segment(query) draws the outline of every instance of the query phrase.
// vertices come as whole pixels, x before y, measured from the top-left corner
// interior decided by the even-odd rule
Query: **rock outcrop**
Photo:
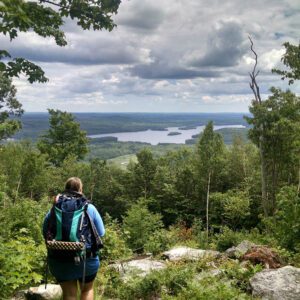
[[[62,290],[60,286],[61,285],[51,284],[47,284],[47,288],[45,290],[45,285],[41,285],[37,287],[31,287],[25,294],[27,300],[60,300],[62,297]]]
[[[131,260],[126,262],[118,263],[111,266],[120,272],[120,273],[124,278],[124,279],[134,273],[134,274],[142,277],[145,276],[154,270],[160,270],[165,268],[166,264],[162,262],[148,258],[143,258],[145,259],[139,259]]]
[[[214,257],[219,257],[221,254],[217,251],[207,250],[197,249],[186,247],[177,247],[165,252],[162,254],[164,258],[170,260],[170,261],[189,260],[198,260],[211,257],[216,258]]]
[[[250,279],[250,283],[252,290],[253,296],[260,297],[264,300],[300,300],[300,268],[296,268],[291,266],[285,266],[285,267],[273,270],[269,269],[264,270],[256,274]]]
[[[235,247],[228,248],[225,252],[226,255],[230,258],[239,258],[242,256],[249,250],[253,247],[256,246],[255,244],[247,240],[245,240],[243,241]]]

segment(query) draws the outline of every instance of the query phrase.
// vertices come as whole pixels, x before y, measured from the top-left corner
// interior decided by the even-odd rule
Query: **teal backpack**
[[[57,260],[66,261],[74,261],[75,264],[79,264],[83,261],[83,282],[84,284],[86,259],[88,257],[95,257],[103,246],[102,241],[97,231],[93,221],[89,215],[87,210],[89,202],[82,194],[74,192],[67,191],[57,197],[57,199],[51,209],[46,229],[46,236],[45,238],[48,256]]]

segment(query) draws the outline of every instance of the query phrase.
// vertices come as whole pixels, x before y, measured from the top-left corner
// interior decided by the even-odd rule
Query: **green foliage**
[[[293,84],[295,80],[299,80],[300,78],[300,43],[298,46],[290,44],[291,43],[287,42],[282,45],[284,46],[286,51],[281,60],[285,66],[289,68],[288,70],[284,70],[284,71],[277,69],[272,69],[272,72],[278,74],[282,76],[282,80],[286,78],[289,79],[288,84]]]
[[[37,284],[41,282],[43,273],[45,256],[46,254],[44,245],[42,244],[37,245],[31,237],[26,236],[27,229],[20,229],[20,234],[25,234],[25,236],[19,236],[8,241],[0,240],[0,267],[1,271],[0,280],[0,296],[2,299],[6,299],[16,290],[27,286],[31,284]]]
[[[245,225],[245,220],[250,214],[250,201],[249,196],[245,192],[237,190],[236,191],[230,190],[225,193],[213,193],[211,196],[211,207],[212,205],[211,217],[214,225],[223,224],[227,224],[231,227],[235,229],[238,227],[241,228]]]
[[[161,220],[162,216],[159,214],[154,214],[149,211],[143,199],[142,199],[137,203],[132,205],[130,209],[127,211],[126,215],[123,220],[123,225],[124,231],[128,236],[127,241],[131,249],[138,250],[143,249],[145,245],[148,241],[151,235],[155,234],[155,231],[159,230],[164,226]]]
[[[144,246],[144,251],[148,253],[152,253],[153,255],[157,255],[162,252],[167,250],[171,245],[169,237],[169,233],[166,229],[162,229],[160,230],[156,230],[153,234],[149,236]]]
[[[215,236],[215,241],[216,247],[218,251],[224,251],[229,248],[233,246],[235,246],[242,241],[243,237],[243,236],[241,233],[232,231],[232,230],[225,226],[224,228],[223,226],[221,233],[216,235]]]
[[[46,168],[47,164],[45,156],[40,154],[30,143],[24,142],[20,143],[9,143],[0,148],[0,166],[4,177],[5,175],[6,193],[14,199],[16,199],[20,196],[38,199],[44,195],[47,194],[51,180],[49,180],[49,174]]]
[[[2,0],[0,7],[0,33],[10,36],[10,40],[17,38],[19,32],[25,32],[32,31],[42,37],[53,37],[58,46],[65,46],[67,43],[64,33],[61,28],[64,23],[64,18],[69,17],[77,20],[77,24],[84,29],[90,29],[97,30],[106,29],[111,31],[115,25],[111,15],[116,14],[121,0],[98,0],[91,2],[87,0],[82,1],[66,0],[53,1],[42,0],[38,2],[19,0]],[[23,72],[31,83],[35,81],[43,82],[47,81],[43,71],[40,67],[29,61],[23,58],[15,58],[7,63],[0,62],[0,70],[4,73],[6,77],[18,76]],[[4,50],[0,50],[0,61],[3,57],[10,58],[10,54]]]
[[[132,185],[139,189],[135,193],[136,198],[141,197],[147,198],[151,193],[153,189],[153,180],[155,175],[157,164],[151,152],[148,148],[145,148],[136,154],[138,162],[132,166]]]
[[[42,233],[41,231],[43,218],[48,207],[47,203],[43,202],[38,202],[31,200],[21,199],[13,204],[9,202],[5,205],[5,209],[0,210],[0,237],[6,240],[15,239],[21,236],[22,237],[25,233],[38,244],[43,241]]]
[[[273,217],[267,218],[264,221],[268,231],[272,233],[278,241],[281,246],[289,250],[296,251],[300,251],[300,197],[297,191],[296,187],[291,186],[282,188],[279,193],[277,199],[277,208]]]
[[[284,92],[277,88],[271,87],[271,95],[268,99],[260,103],[253,101],[249,109],[253,116],[245,118],[252,127],[249,131],[249,137],[257,146],[261,147],[262,154],[266,171],[266,187],[269,197],[264,205],[265,214],[269,215],[273,215],[276,205],[276,195],[280,187],[292,183],[298,182],[299,159],[300,131],[300,98],[289,91]]]
[[[15,134],[19,130],[21,129],[21,123],[17,118],[11,119],[11,116],[19,117],[23,114],[22,106],[16,98],[16,88],[12,83],[11,79],[5,77],[0,69],[0,141],[8,138]]]
[[[44,262],[46,255],[46,250],[44,246],[41,230],[42,226],[42,222],[48,205],[43,202],[38,203],[31,200],[21,199],[14,204],[9,201],[5,203],[1,203],[0,218],[0,267],[1,271],[0,278],[0,299],[7,299],[15,290],[26,287],[32,284],[37,284],[41,282],[44,268]]]
[[[215,276],[210,275],[208,267],[201,267],[198,263],[169,265],[166,269],[158,271],[154,271],[142,278],[138,277],[131,277],[125,282],[120,280],[120,277],[112,270],[106,270],[101,279],[103,285],[102,294],[109,298],[115,298],[129,300],[146,299],[144,300],[159,299],[201,299],[205,300],[210,299],[254,299],[245,293],[245,290],[250,277],[262,269],[260,266],[250,267],[244,271],[237,262],[227,263],[219,267],[228,269],[228,272],[222,272],[221,275]]]
[[[179,293],[175,297],[171,296],[165,296],[161,298],[164,300],[191,300],[189,299],[205,300],[209,299],[214,300],[220,300],[218,299],[227,300],[238,299],[240,300],[253,299],[252,297],[244,293],[239,289],[234,287],[228,282],[221,281],[214,278],[209,277],[202,280],[198,283],[194,282],[189,283],[187,287],[185,288]]]
[[[127,247],[125,239],[125,235],[123,233],[120,225],[117,221],[112,219],[109,215],[106,214],[104,224],[105,222],[105,227],[106,233],[104,237],[103,236],[104,249],[101,250],[101,259],[108,262],[129,258],[132,254],[131,250]]]
[[[64,112],[57,110],[49,109],[50,119],[50,127],[47,134],[43,135],[38,143],[38,147],[41,152],[46,154],[49,156],[49,160],[56,166],[60,166],[63,162],[68,156],[73,155],[77,157],[77,159],[82,159],[87,152],[88,151],[87,146],[88,140],[86,136],[86,132],[82,131],[79,124],[74,120],[74,116],[70,113]]]

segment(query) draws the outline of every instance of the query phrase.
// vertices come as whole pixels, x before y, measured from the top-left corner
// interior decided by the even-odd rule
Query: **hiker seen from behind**
[[[101,216],[97,210],[83,194],[83,186],[81,180],[75,176],[67,180],[64,192],[56,196],[52,207],[45,217],[43,228],[43,233],[45,240],[48,254],[47,261],[48,266],[51,273],[62,287],[64,300],[76,300],[77,296],[78,284],[80,288],[81,300],[94,300],[93,283],[98,271],[100,264],[98,253],[103,246],[101,238],[105,233],[104,225]]]

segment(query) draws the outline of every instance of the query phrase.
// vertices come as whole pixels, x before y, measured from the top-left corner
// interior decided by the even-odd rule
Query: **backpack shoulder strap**
[[[50,211],[50,215],[49,216],[47,229],[46,238],[48,240],[52,240],[56,234],[56,225],[55,227],[56,222],[55,205],[57,203],[54,203]]]
[[[95,245],[96,251],[102,248],[103,248],[103,243],[101,238],[91,217],[87,210],[87,206],[89,205],[86,205],[85,213],[87,217],[92,230],[92,233],[95,241]]]

